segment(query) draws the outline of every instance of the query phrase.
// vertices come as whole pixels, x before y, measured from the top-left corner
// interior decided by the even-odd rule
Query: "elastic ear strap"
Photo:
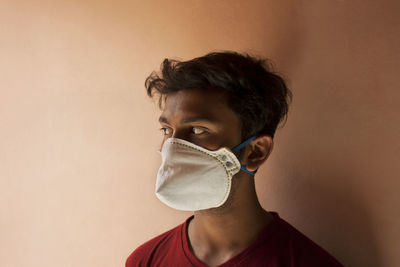
[[[249,143],[257,137],[255,136],[254,136],[250,138],[237,146],[231,149],[233,150],[230,151],[234,152],[236,152],[238,151],[244,147]],[[249,174],[253,176],[255,175],[256,171],[253,172],[248,170],[247,169],[244,165],[241,165],[240,169]]]
[[[254,136],[250,138],[237,146],[233,148],[232,147],[232,152],[236,152],[243,148],[244,147],[249,143],[257,137],[255,136]]]
[[[253,177],[255,175],[256,171],[252,171],[246,170],[248,169],[244,166],[242,164],[240,169],[247,173],[251,174]]]

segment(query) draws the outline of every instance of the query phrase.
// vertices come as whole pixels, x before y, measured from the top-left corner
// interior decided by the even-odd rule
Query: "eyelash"
[[[163,127],[162,126],[159,130],[165,135],[167,135],[166,131],[170,129],[169,128]]]
[[[205,128],[197,126],[193,126],[195,127],[191,127],[191,132],[196,135],[200,135],[208,131]],[[165,132],[168,130],[170,130],[170,128],[165,127],[161,127],[159,130],[163,132],[164,135],[169,135]],[[195,134],[194,131],[195,128],[197,128],[201,130],[202,130],[202,132],[198,134]]]

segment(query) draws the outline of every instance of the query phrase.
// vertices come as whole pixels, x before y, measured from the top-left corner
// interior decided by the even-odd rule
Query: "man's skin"
[[[263,209],[258,200],[255,189],[254,177],[247,173],[241,171],[232,178],[232,188],[227,201],[221,207],[198,211],[194,211],[194,218],[190,221],[187,231],[189,246],[196,257],[209,266],[217,266],[227,261],[248,247],[272,219],[272,215]],[[227,95],[219,89],[187,89],[168,94],[159,120],[164,134],[164,141],[170,137],[183,139],[210,150],[216,150],[222,147],[232,148],[242,142],[240,121],[236,114],[229,108]],[[273,147],[273,141],[271,137],[263,135],[255,139],[239,152],[239,159],[241,164],[246,166],[248,170],[255,171],[269,156]]]

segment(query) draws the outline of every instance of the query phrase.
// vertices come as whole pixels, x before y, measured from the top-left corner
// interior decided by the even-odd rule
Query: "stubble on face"
[[[240,188],[241,184],[240,179],[246,179],[241,174],[240,172],[232,177],[231,184],[231,189],[228,197],[226,201],[219,207],[203,210],[198,211],[198,213],[203,215],[221,216],[229,214],[238,207],[238,189]]]

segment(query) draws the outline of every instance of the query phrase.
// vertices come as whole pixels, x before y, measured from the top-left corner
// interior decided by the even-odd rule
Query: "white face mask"
[[[194,211],[212,208],[221,206],[227,199],[230,193],[232,176],[241,170],[254,175],[255,172],[251,172],[241,165],[238,159],[231,151],[226,148],[221,148],[215,151],[211,151],[184,140],[175,138],[168,138],[164,143],[161,151],[162,159],[162,163],[157,174],[156,187],[156,195],[163,203],[175,209],[187,211]],[[233,148],[232,151],[238,151],[255,138],[252,138]]]

